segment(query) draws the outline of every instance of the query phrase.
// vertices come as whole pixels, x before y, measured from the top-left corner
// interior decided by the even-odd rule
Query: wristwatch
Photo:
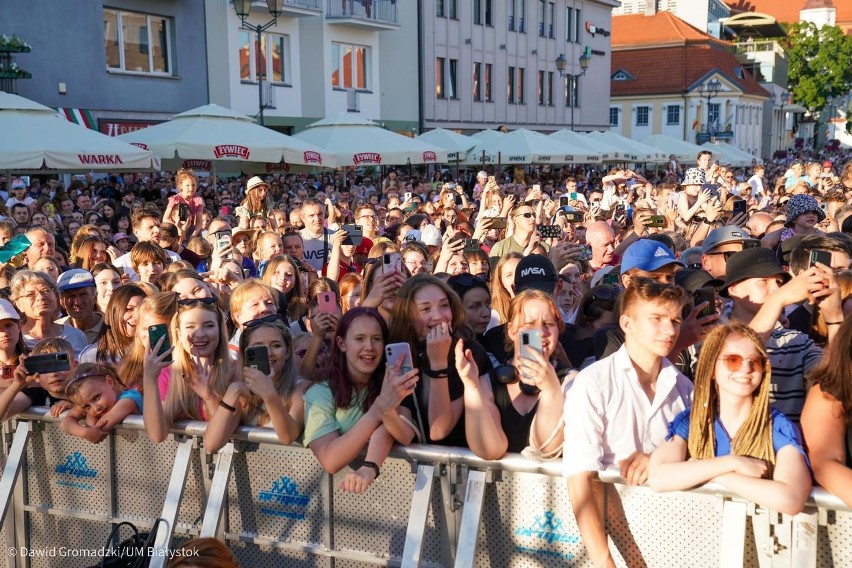
[[[377,479],[378,478],[380,474],[380,470],[379,466],[375,463],[370,461],[366,461],[362,462],[361,467],[367,467],[373,469],[375,473],[375,478]]]

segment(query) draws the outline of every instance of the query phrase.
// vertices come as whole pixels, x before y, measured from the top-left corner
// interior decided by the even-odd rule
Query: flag
[[[693,122],[692,129],[695,130],[698,128],[699,124],[699,120],[697,119]]]

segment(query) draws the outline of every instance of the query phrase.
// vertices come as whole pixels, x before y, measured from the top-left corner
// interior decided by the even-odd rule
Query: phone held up
[[[414,369],[409,343],[405,342],[401,342],[399,343],[393,343],[385,346],[386,364],[392,367],[395,366],[401,357],[403,357],[400,373],[404,374]]]
[[[258,370],[265,375],[269,375],[271,371],[268,349],[265,345],[259,345],[246,348],[245,353],[246,366]]]
[[[158,352],[158,355],[164,353],[170,348],[170,344],[168,332],[168,324],[157,324],[150,326],[148,329],[150,349],[154,349],[161,338],[166,337]],[[172,363],[172,357],[170,353],[164,362],[168,363]]]

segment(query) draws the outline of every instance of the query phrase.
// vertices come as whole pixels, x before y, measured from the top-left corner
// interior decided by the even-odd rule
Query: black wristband
[[[825,322],[827,326],[838,325],[842,325],[843,323],[842,321],[838,321],[836,322]]]
[[[223,400],[221,400],[219,404],[219,406],[231,412],[236,412],[236,407],[231,405],[227,403]]]
[[[447,378],[449,374],[449,368],[439,369],[434,369],[429,368],[426,373],[427,375],[433,378]]]
[[[361,467],[367,467],[373,469],[375,473],[375,478],[377,479],[380,475],[380,470],[379,466],[375,463],[370,461],[366,461],[362,462]]]

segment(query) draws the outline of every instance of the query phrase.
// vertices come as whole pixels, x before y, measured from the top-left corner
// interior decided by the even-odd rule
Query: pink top
[[[171,365],[162,370],[158,378],[158,385],[161,401],[165,401],[170,383],[171,379]],[[198,406],[199,414],[202,418],[202,420],[209,420],[204,403],[199,397],[198,399]],[[188,417],[183,416],[173,417],[179,420],[184,419],[188,419]]]
[[[201,196],[195,195],[188,201],[178,194],[170,196],[169,201],[169,205],[176,206],[179,204],[185,204],[189,206],[191,216],[194,216],[203,211],[204,205],[204,201]]]

